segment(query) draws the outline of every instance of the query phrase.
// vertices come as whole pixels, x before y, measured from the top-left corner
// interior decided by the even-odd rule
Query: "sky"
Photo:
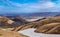
[[[0,0],[0,13],[27,13],[40,12],[60,12],[60,0]]]

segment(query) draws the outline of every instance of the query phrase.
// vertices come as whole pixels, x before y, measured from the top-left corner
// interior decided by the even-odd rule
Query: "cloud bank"
[[[60,12],[60,2],[59,4],[60,0],[54,0],[56,1],[52,0],[37,0],[37,2],[31,3],[23,3],[23,4],[16,2],[8,0],[0,0],[0,12],[9,12],[7,13],[12,12],[22,13],[20,12],[24,13],[27,13],[32,12],[30,13],[35,12]],[[26,0],[25,0],[23,1],[28,1]]]

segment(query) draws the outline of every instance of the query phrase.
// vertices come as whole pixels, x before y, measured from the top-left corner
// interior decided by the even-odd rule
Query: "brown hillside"
[[[50,24],[46,24],[36,29],[35,32],[42,33],[50,33],[51,32],[52,34],[56,28],[54,27],[60,26],[60,23],[48,23]],[[56,29],[59,30],[60,30],[60,29]],[[60,31],[59,32],[60,34]],[[56,32],[55,31],[55,33],[56,33]],[[52,31],[53,31],[53,32],[52,32]]]
[[[15,25],[13,23],[15,22],[6,17],[1,17],[0,15],[0,29],[7,29],[8,27],[8,30],[12,30],[13,29]]]
[[[49,30],[52,29],[52,30],[56,30],[54,29],[56,26],[60,25],[60,16],[57,16],[57,17],[50,17],[50,18],[47,18],[36,22],[30,23],[29,24],[26,24],[15,29],[14,31],[23,30],[28,28],[36,28],[35,32],[41,32],[41,33],[49,33],[49,32],[52,32],[53,33],[53,31]],[[56,31],[55,32],[56,33]],[[57,27],[58,28],[58,27]],[[58,30],[58,29],[57,29]]]
[[[20,33],[12,31],[4,30],[0,30],[0,37],[29,37],[27,36],[26,36]]]

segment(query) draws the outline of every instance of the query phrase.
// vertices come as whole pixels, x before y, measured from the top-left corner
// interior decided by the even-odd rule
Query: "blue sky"
[[[20,12],[24,13],[28,13],[39,12],[60,12],[60,0],[0,0],[0,12],[5,13],[11,13],[13,12],[18,13],[22,13]]]

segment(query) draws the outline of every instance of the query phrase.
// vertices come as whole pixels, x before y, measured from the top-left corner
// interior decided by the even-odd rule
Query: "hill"
[[[14,17],[10,17],[10,18],[4,16],[0,16],[0,29],[3,29],[1,28],[6,29],[8,28],[11,30],[19,26],[26,24],[28,22],[24,22],[26,21],[21,18],[17,17],[15,17],[15,19]],[[12,18],[13,18],[14,18],[13,20]],[[10,29],[10,28],[11,28],[12,29]]]
[[[35,22],[30,23],[20,26],[13,31],[23,30],[29,28],[36,28],[35,32],[42,33],[50,33],[54,34],[55,33],[60,34],[60,30],[59,32],[60,28],[59,30],[60,24],[60,16],[55,16],[57,17],[52,17],[48,18]],[[54,31],[54,32],[53,33],[53,31]]]
[[[0,30],[0,37],[29,37],[27,36],[17,32],[5,30]]]

